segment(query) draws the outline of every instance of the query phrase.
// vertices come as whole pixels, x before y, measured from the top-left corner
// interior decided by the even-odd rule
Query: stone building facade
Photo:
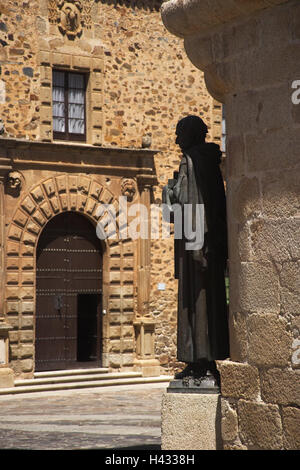
[[[176,361],[176,283],[173,278],[173,243],[171,239],[132,239],[128,234],[120,239],[101,240],[94,252],[102,258],[92,277],[90,266],[77,265],[73,270],[54,263],[66,263],[80,236],[73,236],[74,247],[69,250],[64,246],[42,249],[42,239],[53,241],[53,234],[63,219],[63,214],[75,214],[89,222],[90,231],[94,233],[97,223],[110,215],[96,213],[100,204],[111,204],[117,210],[120,195],[128,197],[129,207],[137,202],[148,206],[161,203],[161,190],[180,161],[174,135],[177,119],[191,113],[201,115],[209,125],[209,139],[220,141],[221,105],[207,93],[202,74],[185,56],[181,42],[165,30],[160,15],[161,1],[117,0],[60,1],[56,0],[0,0],[0,133],[0,191],[1,289],[0,316],[1,364],[12,369],[16,377],[31,377],[39,360],[41,370],[49,365],[50,357],[38,359],[37,346],[47,337],[48,349],[59,343],[59,338],[70,328],[68,345],[60,344],[63,351],[56,359],[56,367],[70,366],[76,356],[67,357],[66,349],[72,349],[79,334],[76,329],[76,306],[66,313],[61,293],[91,296],[89,302],[101,299],[101,312],[95,313],[97,346],[102,351],[97,363],[119,370],[142,368],[145,374],[157,374],[171,371]],[[61,315],[68,324],[53,332],[36,307],[44,294],[51,304],[54,321]],[[95,289],[89,290],[80,272],[88,272]],[[75,287],[70,289],[52,284],[56,278]],[[68,229],[66,218],[63,243],[69,243]],[[71,279],[59,278],[60,271],[72,273]],[[38,256],[50,254],[43,265]],[[85,248],[79,244],[78,250],[82,256]],[[38,317],[42,327],[37,329]],[[105,229],[110,230],[109,219]]]
[[[169,31],[184,39],[185,50],[192,63],[204,72],[206,85],[213,96],[225,104],[227,136],[226,164],[227,204],[229,232],[230,318],[230,360],[220,362],[222,406],[222,436],[224,449],[300,449],[300,418],[300,294],[300,250],[300,184],[299,156],[300,142],[299,124],[300,30],[300,6],[298,1],[287,0],[225,1],[170,0],[163,5],[162,18]]]

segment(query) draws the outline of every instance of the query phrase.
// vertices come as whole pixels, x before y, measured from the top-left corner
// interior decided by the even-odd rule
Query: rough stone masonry
[[[300,218],[299,119],[300,107],[293,102],[294,84],[300,75],[300,7],[297,1],[272,0],[221,2],[214,0],[205,2],[172,0],[163,5],[162,18],[169,31],[184,39],[185,50],[192,63],[203,71],[208,89],[214,97],[225,103],[227,135],[227,196],[229,233],[231,359],[219,363],[222,386],[222,436],[225,449],[300,449],[300,372],[299,367],[300,322],[300,281]]]

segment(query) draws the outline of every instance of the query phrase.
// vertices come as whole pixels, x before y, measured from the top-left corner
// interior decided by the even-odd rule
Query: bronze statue
[[[187,363],[187,367],[174,377],[180,379],[191,376],[196,378],[203,377],[208,373],[213,375],[219,385],[219,376],[214,360],[229,358],[228,324],[225,282],[225,273],[227,262],[227,234],[225,193],[222,175],[220,170],[221,154],[219,146],[213,143],[206,143],[207,126],[198,116],[188,116],[178,122],[176,130],[176,142],[180,147],[183,153],[179,171],[174,173],[174,178],[163,191],[163,202],[171,204],[178,203],[181,207],[187,203],[194,207],[198,204],[204,204],[204,221],[202,229],[204,236],[203,242],[188,250],[185,236],[175,240],[175,278],[179,279],[178,290],[178,314],[177,357],[180,362]]]

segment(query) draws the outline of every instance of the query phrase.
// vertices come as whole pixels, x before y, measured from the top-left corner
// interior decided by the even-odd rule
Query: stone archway
[[[96,226],[98,220],[107,217],[107,211],[102,214],[100,218],[95,214],[100,204],[112,204],[117,210],[117,201],[111,192],[92,177],[74,174],[61,174],[46,179],[35,186],[24,196],[12,217],[12,221],[8,227],[6,249],[6,270],[5,309],[7,321],[13,328],[12,339],[10,348],[11,366],[17,375],[24,374],[32,374],[34,369],[34,348],[35,300],[36,250],[39,237],[47,222],[57,215],[66,211],[73,211],[83,214]],[[131,239],[113,240],[107,239],[105,243],[103,266],[104,273],[103,280],[104,293],[103,298],[104,306],[107,310],[103,326],[103,351],[104,365],[116,364],[116,356],[120,357],[123,351],[121,346],[114,350],[110,345],[111,316],[114,318],[111,323],[116,325],[125,323],[126,327],[121,326],[119,334],[115,342],[126,344],[122,338],[123,332],[127,338],[132,337],[131,352],[134,356],[133,344],[134,336],[133,326],[134,306],[133,294],[134,262],[134,245]],[[120,318],[126,312],[127,322],[122,322]],[[106,230],[111,230],[108,224]]]

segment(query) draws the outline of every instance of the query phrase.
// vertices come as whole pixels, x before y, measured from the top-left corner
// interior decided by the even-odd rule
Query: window
[[[53,70],[53,87],[52,91],[53,109],[53,135],[54,139],[77,141],[86,141],[86,90],[87,78],[86,74],[73,72],[59,71]]]

